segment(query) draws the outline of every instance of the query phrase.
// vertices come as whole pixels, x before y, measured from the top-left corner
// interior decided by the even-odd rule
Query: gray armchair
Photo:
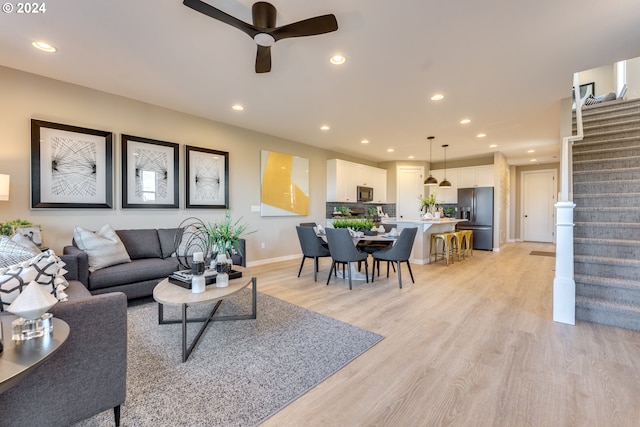
[[[332,260],[332,264],[327,281],[328,286],[332,275],[336,268],[336,264],[342,263],[347,265],[349,280],[349,289],[352,290],[351,262],[358,262],[365,261],[366,282],[368,283],[368,265],[367,260],[368,254],[360,251],[356,247],[347,229],[343,228],[338,229],[332,228],[326,228],[326,235]]]
[[[119,426],[120,406],[125,402],[126,390],[127,347],[127,297],[119,292],[92,296],[86,288],[77,279],[77,260],[70,256],[62,256],[70,285],[67,291],[70,300],[57,303],[50,311],[56,317],[65,321],[70,327],[70,335],[60,350],[47,359],[17,385],[0,394],[0,426],[20,427],[43,426],[68,426],[107,410],[114,410],[115,426]]]
[[[318,257],[327,257],[331,256],[328,248],[322,245],[322,241],[315,233],[313,228],[309,226],[296,226],[296,229],[300,243],[303,255],[298,274],[299,278],[306,258],[313,258],[314,262],[314,281],[317,281],[317,273],[319,268],[318,263]]]
[[[391,248],[378,251],[373,253],[372,282],[374,281],[375,269],[377,264],[379,270],[380,268],[379,261],[387,261],[387,277],[389,277],[389,262],[397,263],[397,269],[399,285],[399,288],[402,288],[401,268],[401,262],[406,262],[411,278],[412,282],[415,283],[409,261],[411,252],[417,231],[417,227],[413,227],[411,228],[406,228],[402,230],[396,242]]]

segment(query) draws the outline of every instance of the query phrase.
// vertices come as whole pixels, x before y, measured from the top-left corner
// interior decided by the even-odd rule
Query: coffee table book
[[[190,272],[186,273],[187,270],[183,270],[174,273],[168,277],[168,281],[173,284],[180,286],[187,289],[191,289],[192,285],[192,281],[191,280],[192,276]],[[205,284],[208,285],[216,283],[216,279],[217,273],[212,270],[206,270],[204,276],[205,274]],[[236,279],[242,277],[242,271],[231,270],[228,274],[229,280]]]

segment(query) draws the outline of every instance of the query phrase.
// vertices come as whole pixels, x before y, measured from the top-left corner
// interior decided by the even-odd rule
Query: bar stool
[[[462,245],[466,245],[466,235],[461,231],[454,231],[450,232],[456,237],[452,241],[450,248],[452,258],[457,255],[457,260],[460,261],[465,258],[465,252]]]
[[[464,257],[471,256],[473,255],[473,230],[461,230],[457,232],[463,236],[460,242],[460,247]]]
[[[449,261],[453,262],[452,252],[451,252],[454,245],[459,248],[457,236],[452,232],[445,232],[443,233],[435,233],[431,234],[430,245],[430,252],[429,259],[431,263],[431,256],[434,256],[434,262],[438,261],[438,249],[439,241],[442,241],[443,246],[443,250],[440,254],[445,261],[447,266],[449,265]]]

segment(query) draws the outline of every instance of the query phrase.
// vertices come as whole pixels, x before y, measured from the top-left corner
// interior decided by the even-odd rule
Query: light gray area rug
[[[337,371],[381,340],[382,336],[305,309],[258,292],[257,319],[211,323],[186,362],[181,364],[181,324],[157,325],[157,304],[151,303],[130,307],[128,311],[128,370],[126,403],[122,408],[121,425],[125,427],[136,426],[252,426],[260,423]],[[250,291],[246,290],[222,302],[219,314],[242,314],[250,312]],[[113,426],[113,411],[107,411],[80,423],[75,427]],[[174,307],[165,307],[165,319],[179,318],[179,309]],[[197,333],[200,323],[188,324],[190,340]],[[199,313],[196,307],[189,311],[189,315]]]

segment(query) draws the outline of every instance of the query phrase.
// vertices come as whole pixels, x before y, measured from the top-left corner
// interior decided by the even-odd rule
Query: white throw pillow
[[[24,235],[19,233],[15,233],[11,238],[12,241],[16,243],[33,252],[34,256],[42,250],[30,239]]]
[[[0,236],[0,267],[7,267],[22,262],[26,261],[39,254],[41,249],[33,249],[27,248],[17,243],[7,236]]]
[[[51,249],[40,253],[36,256],[26,261],[4,268],[0,268],[0,311],[4,311],[17,297],[30,282],[34,281],[44,287],[46,291],[62,301],[66,300],[67,296],[64,291],[69,285],[64,276],[67,271],[63,268],[65,264]]]
[[[79,249],[87,253],[90,272],[106,267],[131,261],[124,245],[110,224],[105,224],[96,233],[77,226],[74,229],[74,239],[76,244]]]

